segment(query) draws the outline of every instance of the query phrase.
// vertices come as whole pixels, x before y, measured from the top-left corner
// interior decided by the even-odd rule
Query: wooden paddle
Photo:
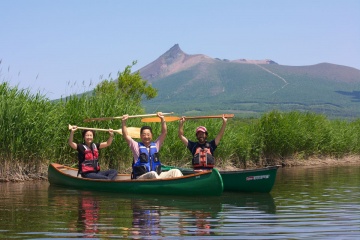
[[[109,117],[93,118],[85,119],[84,122],[98,121],[111,120],[120,119],[121,121],[122,117],[123,116],[119,116],[117,117]],[[131,115],[127,117],[129,118],[146,117],[149,116],[157,116],[156,112],[155,114],[151,114],[135,115]],[[172,113],[163,113],[163,115],[170,115],[174,113]]]
[[[203,119],[218,118],[222,118],[223,115],[215,115],[213,116],[201,116],[189,117],[185,117],[185,119]],[[152,117],[148,118],[142,118],[141,122],[161,122],[161,119],[157,117]],[[170,116],[166,116],[168,117],[164,117],[166,122],[167,121],[170,122],[180,120],[181,118],[182,117]],[[224,114],[225,118],[233,118],[234,116],[234,114]]]
[[[128,134],[133,138],[140,138],[140,128],[134,127],[127,127]],[[89,130],[100,131],[104,131],[108,132],[110,130],[108,129],[93,128],[83,127],[77,127],[78,129]],[[114,130],[112,131],[122,135],[122,129],[117,129],[119,130]],[[68,124],[70,125],[68,127],[70,131],[72,129],[72,125]]]

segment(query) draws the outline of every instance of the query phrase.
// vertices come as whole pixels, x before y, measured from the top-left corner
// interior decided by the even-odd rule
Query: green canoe
[[[230,171],[219,171],[221,175],[223,181],[224,187],[224,191],[245,192],[252,192],[269,193],[272,189],[274,185],[276,177],[278,166],[271,166],[257,169],[246,170]],[[193,169],[187,168],[177,168],[185,175],[194,173]],[[161,169],[165,171],[176,167],[163,165]]]
[[[209,196],[218,196],[222,194],[223,190],[223,184],[222,179],[219,173],[216,169],[210,172],[205,172],[185,175],[181,177],[164,179],[157,179],[131,180],[130,174],[118,174],[118,175],[115,181],[83,178],[79,175],[77,176],[78,169],[73,168],[58,164],[53,163],[49,165],[48,172],[48,180],[51,185],[56,185],[88,190],[114,192],[120,193],[143,194],[179,195],[190,196],[200,195]]]

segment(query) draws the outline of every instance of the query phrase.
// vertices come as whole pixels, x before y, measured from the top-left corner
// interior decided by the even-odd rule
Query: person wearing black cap
[[[192,154],[193,157],[192,162],[193,168],[196,170],[207,170],[212,169],[215,165],[215,160],[213,156],[214,152],[216,149],[225,131],[227,119],[224,115],[222,116],[223,123],[221,128],[217,136],[212,141],[207,141],[208,133],[206,127],[200,126],[196,128],[196,133],[197,143],[187,139],[184,135],[183,126],[186,119],[185,117],[182,117],[179,124],[178,135],[181,140],[184,144],[189,150]]]

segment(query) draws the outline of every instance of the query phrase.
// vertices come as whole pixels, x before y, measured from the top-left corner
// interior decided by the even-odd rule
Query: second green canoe
[[[223,181],[224,187],[224,191],[243,192],[252,192],[269,193],[272,189],[275,183],[276,176],[279,166],[271,166],[257,169],[232,171],[219,171]],[[178,168],[185,175],[190,174],[195,172],[191,168]],[[165,171],[177,167],[171,166],[163,165],[161,169]]]

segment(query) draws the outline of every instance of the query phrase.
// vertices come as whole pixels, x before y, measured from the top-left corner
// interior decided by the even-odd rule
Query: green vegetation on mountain
[[[274,64],[262,65],[219,62],[215,64],[200,64],[188,69],[157,80],[151,85],[158,90],[158,97],[143,103],[149,113],[157,109],[164,111],[174,111],[180,114],[189,114],[193,112],[211,113],[232,112],[243,117],[258,117],[262,113],[273,110],[288,111],[311,111],[337,118],[355,118],[360,115],[360,97],[358,93],[360,89],[360,70],[352,70],[357,78],[353,81],[349,82],[338,77],[334,78],[327,73],[323,75],[317,74],[316,69],[326,68],[330,69],[335,65],[327,64],[321,64],[317,66],[303,67],[291,67]]]

